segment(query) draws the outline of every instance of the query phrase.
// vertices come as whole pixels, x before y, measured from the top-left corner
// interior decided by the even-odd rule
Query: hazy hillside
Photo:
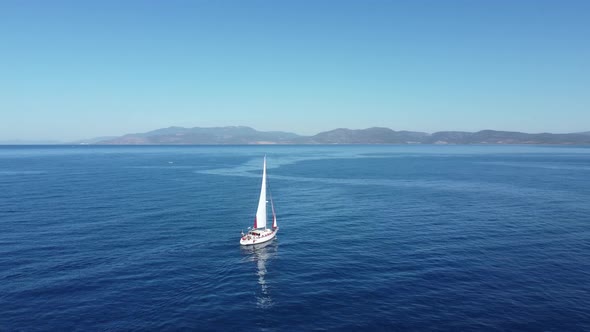
[[[393,131],[392,129],[379,127],[367,128],[369,129],[354,130],[341,128],[330,131],[320,133],[316,135],[309,137],[309,143],[324,144],[399,144],[416,143],[424,141],[429,135],[427,133],[404,131]]]
[[[112,144],[167,145],[184,144],[188,145],[211,144],[590,144],[590,133],[557,134],[545,133],[532,134],[517,132],[486,130],[475,132],[443,131],[430,134],[422,132],[402,131],[395,131],[389,128],[375,127],[364,129],[352,129],[340,128],[319,133],[312,136],[303,136],[288,132],[272,131],[266,132],[243,126],[230,126],[232,127],[194,128],[172,127],[159,129],[143,133],[130,134],[119,137],[91,142],[97,144]]]
[[[298,135],[286,132],[261,132],[249,127],[239,126],[231,126],[233,127],[194,128],[172,127],[160,129],[144,133],[130,134],[98,142],[98,144],[143,144],[147,145],[152,144],[158,145],[163,144],[250,144],[270,144],[289,143],[299,137]]]

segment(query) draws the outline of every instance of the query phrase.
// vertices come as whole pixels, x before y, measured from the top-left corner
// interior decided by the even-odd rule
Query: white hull
[[[267,242],[271,240],[275,237],[278,232],[279,228],[273,230],[269,229],[263,230],[257,230],[251,231],[244,235],[240,240],[240,245],[253,245],[262,243]]]

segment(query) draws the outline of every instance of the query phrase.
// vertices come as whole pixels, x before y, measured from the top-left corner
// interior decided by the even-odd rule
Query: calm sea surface
[[[590,331],[590,147],[505,146],[305,146],[97,147],[93,146],[5,147],[0,147],[0,331],[179,330],[227,331],[398,330],[471,331],[475,330]],[[268,156],[269,182],[277,211],[280,230],[277,238],[261,248],[240,248],[240,231],[252,225],[258,198],[263,154]]]

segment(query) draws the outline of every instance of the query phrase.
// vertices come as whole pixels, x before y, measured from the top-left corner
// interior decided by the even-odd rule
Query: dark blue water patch
[[[9,147],[0,150],[0,330],[243,330],[285,331],[302,330],[483,330],[580,331],[590,329],[590,231],[588,227],[590,149],[564,147],[424,147],[376,146],[256,147]],[[269,179],[281,226],[277,239],[261,247],[240,248],[239,232],[252,224],[259,194],[261,157],[268,154]]]

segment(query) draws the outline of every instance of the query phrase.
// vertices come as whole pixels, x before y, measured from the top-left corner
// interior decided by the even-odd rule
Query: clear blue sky
[[[248,125],[260,130],[285,130],[307,135],[338,127],[359,128],[383,126],[395,129],[428,131],[497,129],[533,132],[573,132],[590,130],[590,1],[514,1],[492,0],[444,1],[304,0],[168,1],[38,1],[4,0],[0,4],[0,139],[47,139],[66,140],[146,131],[169,126],[207,126]]]

